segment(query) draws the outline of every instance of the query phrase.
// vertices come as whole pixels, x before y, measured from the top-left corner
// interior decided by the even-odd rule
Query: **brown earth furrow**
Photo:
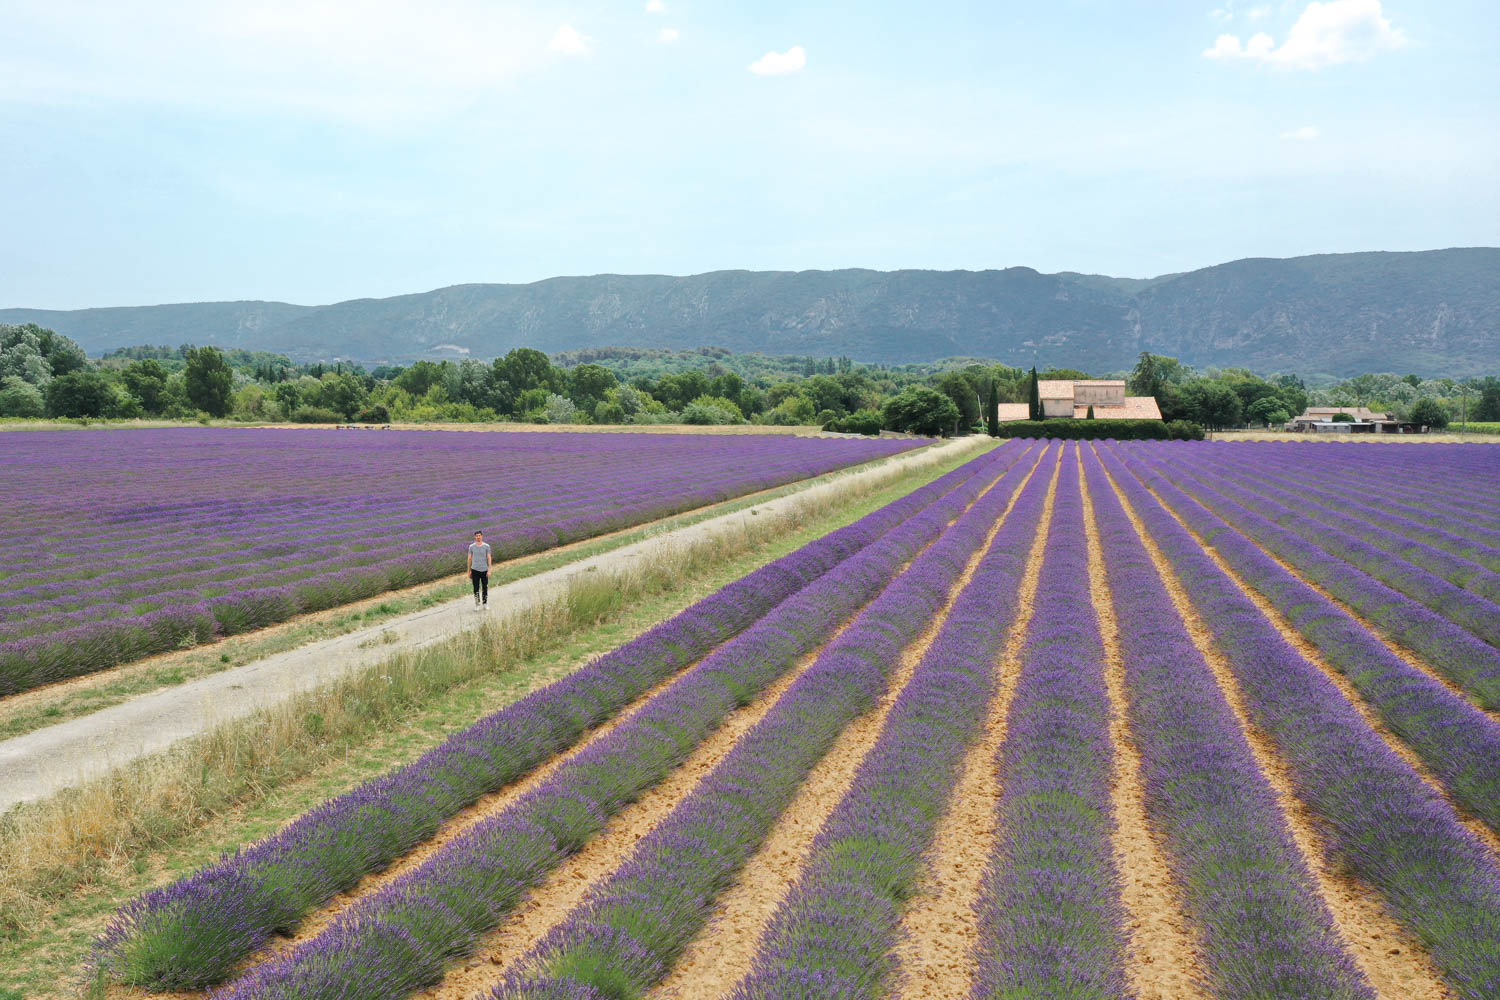
[[[1500,711],[1486,708],[1454,681],[1429,664],[1416,653],[1392,639],[1378,626],[1320,584],[1308,578],[1298,569],[1267,548],[1247,533],[1225,520],[1225,524],[1252,543],[1269,559],[1293,577],[1315,591],[1361,626],[1393,656],[1447,688],[1455,695],[1500,723]],[[1236,575],[1235,580],[1259,603],[1267,603],[1259,591],[1241,581]],[[1202,538],[1171,510],[1174,517],[1202,543]],[[1222,564],[1217,553],[1205,544],[1204,549]],[[1165,507],[1167,506],[1150,486],[1142,483]],[[1312,646],[1303,639],[1302,644]]]
[[[955,601],[972,580],[980,562],[1039,465],[1040,454],[966,566],[933,621],[905,651],[878,705],[850,726],[814,770],[735,883],[716,903],[714,915],[689,945],[669,975],[650,995],[658,1000],[686,1000],[727,995],[751,970],[752,961],[769,922],[802,874],[813,841],[854,780],[856,772],[882,734],[891,709],[939,633]]]
[[[1125,971],[1133,993],[1140,1000],[1195,1000],[1204,996],[1197,977],[1198,959],[1195,938],[1164,848],[1151,826],[1146,813],[1142,758],[1129,724],[1127,693],[1119,624],[1107,578],[1088,477],[1083,479],[1084,526],[1088,543],[1090,586],[1106,656],[1105,679],[1112,706],[1110,729],[1115,758],[1112,793],[1115,822],[1114,844],[1129,937]]]
[[[863,612],[862,607],[841,624],[825,644],[799,659],[794,668],[773,683],[749,706],[736,710],[668,776],[614,816],[600,832],[528,894],[499,927],[482,937],[473,950],[473,957],[462,966],[449,969],[440,983],[415,995],[424,1000],[468,1000],[494,985],[507,969],[584,900],[589,890],[609,877],[627,859],[634,844],[658,825],[774,706],[783,694]],[[892,580],[904,573],[920,554],[893,573]],[[986,490],[995,488],[999,474]]]
[[[1253,724],[1242,691],[1227,660],[1215,644],[1212,631],[1194,607],[1167,560],[1108,469],[1106,477],[1139,535],[1194,643],[1204,657],[1246,737],[1257,764],[1273,790],[1293,841],[1301,852],[1344,945],[1381,1000],[1447,1000],[1452,996],[1425,950],[1384,908],[1377,897],[1361,883],[1332,869],[1312,812],[1295,793],[1295,782],[1271,739]],[[1255,598],[1232,573],[1235,584]],[[1286,626],[1271,618],[1285,632]]]
[[[1270,601],[1238,575],[1209,544],[1152,490],[1146,487],[1161,505],[1198,543],[1207,555],[1281,632],[1286,641],[1306,659],[1322,671],[1396,755],[1412,768],[1433,791],[1451,806],[1462,824],[1488,847],[1500,863],[1500,836],[1463,804],[1453,797],[1416,752],[1397,734],[1390,729],[1339,668],[1324,657],[1318,647],[1300,633]],[[1241,536],[1297,577],[1296,571],[1259,545],[1254,538],[1239,532]],[[1408,663],[1437,680],[1444,680],[1417,661],[1401,657]],[[1352,617],[1369,630],[1370,625],[1351,613]],[[1389,643],[1384,644],[1399,656],[1400,652]],[[1448,684],[1449,689],[1462,696],[1462,692]]]
[[[923,883],[907,903],[895,952],[895,995],[901,1000],[967,997],[975,974],[974,950],[979,940],[975,912],[985,868],[998,836],[996,820],[1000,792],[995,761],[1007,733],[1007,721],[1020,668],[1020,651],[1032,617],[1044,550],[1049,533],[1061,463],[1053,471],[1037,533],[1030,550],[1018,597],[1016,618],[1004,650],[995,664],[996,681],[979,740],[969,749],[948,807],[939,824]]]

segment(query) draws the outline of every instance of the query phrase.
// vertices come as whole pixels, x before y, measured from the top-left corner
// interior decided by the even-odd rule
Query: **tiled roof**
[[[998,404],[998,418],[1000,422],[1023,421],[1029,419],[1030,414],[1029,405],[1025,403]]]
[[[1078,380],[1073,384],[1082,386],[1119,387],[1124,387],[1126,384],[1125,380]]]
[[[1161,413],[1154,397],[1125,397],[1125,403],[1121,406],[1108,406],[1094,403],[1095,419],[1161,419]],[[1074,409],[1074,418],[1085,418],[1089,409],[1088,405],[1077,405]]]

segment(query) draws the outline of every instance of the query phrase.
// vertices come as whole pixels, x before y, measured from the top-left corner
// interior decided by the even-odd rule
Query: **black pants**
[[[474,595],[481,598],[483,603],[487,604],[488,577],[488,571],[472,570],[471,568],[470,574]]]

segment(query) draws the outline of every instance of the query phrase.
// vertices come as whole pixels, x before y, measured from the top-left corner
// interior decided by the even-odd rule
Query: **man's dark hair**
[[[482,531],[476,530],[474,533],[476,536],[481,535],[482,535]]]

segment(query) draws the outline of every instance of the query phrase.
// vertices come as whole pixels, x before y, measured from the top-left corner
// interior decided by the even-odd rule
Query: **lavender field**
[[[841,998],[1231,998],[1235,1000],[1492,1000],[1500,994],[1500,448],[1481,446],[1010,442],[719,591],[577,671],[451,735],[424,756],[320,805],[265,838],[126,904],[98,941],[92,967],[111,992],[168,991],[232,1000],[434,997],[458,1000],[615,1000]]]
[[[290,430],[172,429],[92,433],[48,432],[0,435],[0,695],[346,603],[462,571],[470,533],[483,529],[498,562],[908,450],[920,441],[734,436],[399,432],[343,433]]]

